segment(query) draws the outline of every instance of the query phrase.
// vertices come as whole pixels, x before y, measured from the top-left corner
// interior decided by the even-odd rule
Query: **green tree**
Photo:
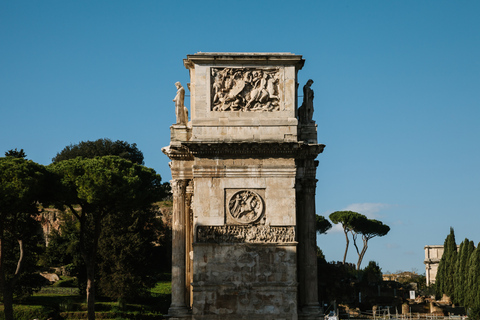
[[[100,236],[106,221],[114,217],[121,219],[124,215],[137,211],[144,211],[149,209],[154,202],[160,200],[162,195],[161,178],[154,170],[131,162],[115,156],[105,156],[89,159],[77,158],[58,162],[49,166],[50,171],[57,175],[59,183],[57,192],[59,205],[68,209],[78,219],[80,226],[79,245],[81,254],[86,265],[87,281],[86,293],[87,297],[88,319],[91,320],[95,319],[95,276]]]
[[[56,163],[65,160],[73,159],[80,156],[84,158],[92,158],[100,156],[114,155],[124,159],[129,160],[134,163],[143,165],[144,156],[135,143],[131,144],[121,140],[113,141],[109,139],[99,139],[95,141],[83,141],[74,145],[67,146],[52,159],[52,162]]]
[[[332,226],[330,222],[324,217],[319,215],[316,215],[316,229],[317,233],[321,234],[325,234],[326,232],[332,228]]]
[[[22,275],[22,270],[28,263],[31,240],[35,234],[35,228],[38,224],[34,218],[38,213],[37,202],[44,197],[46,171],[44,167],[31,161],[11,156],[0,159],[0,287],[3,297],[5,317],[8,320],[13,320],[13,302],[14,290]]]
[[[470,257],[469,262],[466,282],[467,284],[465,292],[465,307],[468,309],[476,310],[480,311],[480,249],[480,242],[472,253]]]
[[[155,265],[154,248],[156,237],[156,231],[159,227],[154,224],[160,223],[160,220],[155,218],[154,212],[150,210],[142,210],[129,213],[123,212],[120,220],[118,216],[110,216],[105,218],[105,223],[109,228],[103,228],[99,243],[99,254],[102,258],[98,265],[99,280],[98,285],[102,294],[120,302],[134,299],[143,296],[147,291],[146,289],[152,287],[156,282],[153,277],[157,274],[158,265]]]
[[[327,262],[323,258],[319,257],[317,260],[318,264],[317,271],[318,280],[319,300],[327,302],[333,302],[335,299],[337,303],[340,303],[350,301],[354,301],[356,295],[355,292],[354,285],[358,279],[358,271],[355,270],[355,266],[349,263],[341,264],[343,263]]]
[[[382,281],[382,274],[381,269],[377,262],[373,261],[369,261],[369,264],[363,269],[361,274],[362,280],[362,282],[366,282],[368,284],[374,283],[378,283]]]
[[[450,230],[450,234],[446,238],[444,244],[444,251],[440,260],[436,278],[436,283],[437,293],[441,295],[445,294],[454,300],[454,276],[457,257],[457,246],[455,241],[455,237],[453,228],[451,226]]]
[[[150,210],[146,212],[133,211],[131,216],[141,216],[140,221],[146,225],[135,228],[134,233],[124,230],[128,223],[129,215],[121,219],[125,222],[114,227],[110,223],[107,228],[103,228],[99,243],[99,264],[96,272],[98,281],[97,290],[102,295],[122,300],[126,296],[133,298],[144,292],[147,284],[153,285],[153,281],[145,281],[158,273],[162,270],[157,266],[159,262],[164,264],[170,260],[171,254],[169,249],[165,250],[165,243],[161,243],[156,239],[150,239],[153,233],[157,236],[163,232],[169,233],[159,219],[155,218],[155,213]],[[91,158],[95,156],[114,155],[122,156],[139,164],[143,161],[143,156],[135,144],[131,145],[122,141],[113,142],[106,139],[100,139],[94,142],[89,141],[65,148],[58,159],[72,159],[80,156],[84,158]],[[63,249],[71,247],[62,245],[66,239],[61,234],[58,238],[59,242],[54,242],[47,248],[48,252],[56,251],[55,256],[64,256],[72,259],[71,255],[67,252],[59,254]],[[116,244],[127,243],[130,245],[117,246],[117,250],[102,249],[108,237],[114,237]],[[165,197],[170,194],[170,184],[166,181],[162,186],[161,194]],[[74,258],[72,268],[78,272],[77,276],[81,278],[82,274],[79,261]],[[115,266],[115,279],[130,279],[130,281],[121,281],[115,282],[111,273],[112,266]],[[143,238],[144,241],[132,241],[131,236]],[[128,285],[134,278],[138,283]],[[152,267],[153,263],[157,263],[156,267]],[[135,268],[128,267],[135,264]],[[143,258],[141,263],[138,257]],[[147,251],[145,246],[150,246]],[[81,287],[83,282],[78,282]],[[67,241],[74,241],[73,238]]]
[[[457,258],[454,274],[454,290],[455,302],[460,305],[464,306],[465,304],[466,293],[467,283],[467,276],[469,268],[469,260],[471,255],[475,248],[473,241],[470,241],[466,238],[460,245],[458,253]]]
[[[48,245],[39,263],[44,267],[57,266],[68,266],[70,268],[75,268],[80,265],[83,265],[81,256],[80,256],[78,251],[79,235],[79,221],[69,212],[59,212],[58,218],[61,222],[58,229],[59,230],[53,229],[48,236]]]
[[[369,219],[363,216],[355,220],[352,225],[351,232],[353,237],[354,243],[358,256],[357,266],[357,270],[360,270],[360,267],[366,252],[368,248],[368,241],[375,237],[381,237],[386,235],[390,231],[390,227],[384,224],[380,221],[373,219]],[[357,242],[357,238],[360,233],[363,245],[360,251]]]
[[[345,235],[346,241],[346,247],[343,259],[343,263],[344,265],[346,260],[349,244],[349,240],[348,233],[351,232],[359,219],[366,218],[365,216],[353,211],[337,211],[330,214],[329,218],[334,224],[341,223]]]
[[[19,152],[15,147],[15,149],[7,150],[9,151],[5,152],[5,157],[9,157],[20,158],[26,159],[26,155],[23,149],[22,148]]]
[[[443,295],[445,283],[446,271],[446,264],[441,258],[438,266],[436,275],[435,280],[435,285],[436,295],[440,297]]]
[[[462,291],[461,287],[462,283],[462,279],[461,281],[462,276],[460,273],[462,269],[465,265],[464,261],[464,257],[466,252],[466,243],[468,243],[468,239],[465,239],[460,245],[458,250],[456,264],[455,262],[454,281],[454,288],[455,303],[459,303],[459,302],[462,298],[462,293],[459,291]]]

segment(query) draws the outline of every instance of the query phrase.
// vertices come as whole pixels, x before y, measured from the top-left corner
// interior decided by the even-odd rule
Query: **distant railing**
[[[437,320],[466,320],[469,318],[466,316],[458,316],[454,315],[446,316],[441,316],[433,314],[417,313],[401,314],[397,315],[393,314],[389,315],[379,315],[375,315],[371,312],[362,312],[360,316],[353,317],[349,317],[348,314],[340,314],[339,320],[356,320],[375,319],[382,320],[380,319],[387,320],[412,320],[416,319]]]
[[[435,320],[466,320],[469,318],[467,316],[453,315],[446,316],[442,316],[434,314],[424,313],[418,313],[398,314],[398,312],[390,313],[390,308],[383,309],[379,309],[375,312],[371,311],[365,312],[359,312],[361,313],[351,317],[348,313],[344,314],[340,314],[339,319],[342,320],[363,320],[367,319],[382,320],[412,320],[416,319]]]

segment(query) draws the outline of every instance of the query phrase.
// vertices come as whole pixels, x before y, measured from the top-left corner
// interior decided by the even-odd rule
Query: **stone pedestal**
[[[180,125],[174,124],[176,125],[172,125],[170,129],[171,133],[171,145],[176,146],[181,146],[181,142],[184,141],[189,141],[191,137],[191,129],[184,125]]]
[[[317,126],[314,121],[310,123],[304,124],[299,125],[298,129],[299,133],[298,136],[300,141],[302,141],[308,144],[317,144]]]
[[[302,57],[294,54],[216,53],[198,53],[187,57],[183,62],[190,72],[190,108],[191,120],[187,126],[175,125],[171,126],[171,145],[162,149],[171,159],[173,197],[174,201],[172,283],[172,305],[168,313],[175,318],[189,318],[197,320],[251,319],[274,320],[319,319],[321,313],[317,290],[315,212],[316,158],[325,146],[317,144],[315,123],[299,125],[297,118],[297,73],[305,63]]]

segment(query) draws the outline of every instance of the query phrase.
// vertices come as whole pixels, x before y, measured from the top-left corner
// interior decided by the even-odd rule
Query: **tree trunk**
[[[87,266],[87,283],[86,290],[87,302],[88,320],[95,320],[95,280],[94,282],[95,276],[95,266],[93,261],[88,261],[90,262],[86,262]],[[88,259],[91,260],[93,259]]]
[[[94,225],[93,236],[94,237],[93,241],[92,246],[89,251],[86,247],[85,234],[83,232],[83,238],[81,234],[81,241],[85,242],[81,245],[83,252],[83,257],[86,265],[87,277],[86,296],[87,294],[87,306],[88,320],[95,320],[95,271],[97,250],[98,246],[98,242],[101,230],[101,219],[96,218]]]
[[[0,248],[0,288],[2,292],[3,298],[4,311],[5,319],[8,320],[14,320],[13,311],[13,292],[6,282],[5,273],[4,267],[2,259],[2,251]],[[1,238],[0,240],[0,247],[2,247]]]
[[[3,298],[4,310],[5,320],[14,320],[13,307],[13,291],[11,287],[7,285],[5,285],[3,289]]]
[[[363,239],[363,246],[362,250],[359,254],[359,258],[357,264],[357,270],[360,270],[360,266],[363,260],[363,259],[368,247],[368,239]]]
[[[4,228],[3,221],[0,221],[0,288],[2,292],[3,296],[3,300],[5,319],[8,320],[14,320],[13,313],[13,293],[10,286],[7,284],[6,280],[4,260],[4,248],[5,244],[3,240],[4,236]]]
[[[362,258],[362,254],[359,250],[358,246],[356,242],[358,234],[355,233],[352,235],[354,244],[358,257],[356,269],[359,270],[360,270],[360,266]],[[363,252],[363,249],[362,250]]]
[[[23,265],[24,257],[24,251],[23,240],[19,239],[17,239],[17,241],[19,245],[19,258],[17,263],[17,267],[13,278],[12,281],[12,287],[13,287],[18,279]]]
[[[346,239],[346,247],[343,259],[343,264],[345,264],[348,250],[349,244],[348,233],[344,228],[344,232]]]

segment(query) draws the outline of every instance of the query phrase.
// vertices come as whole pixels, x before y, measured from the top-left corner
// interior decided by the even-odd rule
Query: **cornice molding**
[[[171,160],[177,160],[184,161],[193,160],[194,158],[192,154],[188,149],[187,147],[182,145],[178,146],[174,146],[170,145],[171,146],[164,147],[161,149],[164,154],[168,156]]]
[[[211,142],[182,142],[182,147],[185,146],[194,157],[241,157],[264,157],[297,158],[308,158],[313,159],[323,152],[325,145],[321,144],[308,144],[296,142],[221,142],[217,143]]]
[[[206,53],[201,52],[191,55],[187,55],[187,59],[184,59],[184,64],[187,69],[193,69],[195,64],[199,64],[212,65],[212,66],[224,64],[232,65],[242,65],[246,64],[253,65],[258,64],[270,66],[273,65],[294,65],[299,71],[304,65],[305,61],[301,55],[297,55],[290,53],[215,53]]]

